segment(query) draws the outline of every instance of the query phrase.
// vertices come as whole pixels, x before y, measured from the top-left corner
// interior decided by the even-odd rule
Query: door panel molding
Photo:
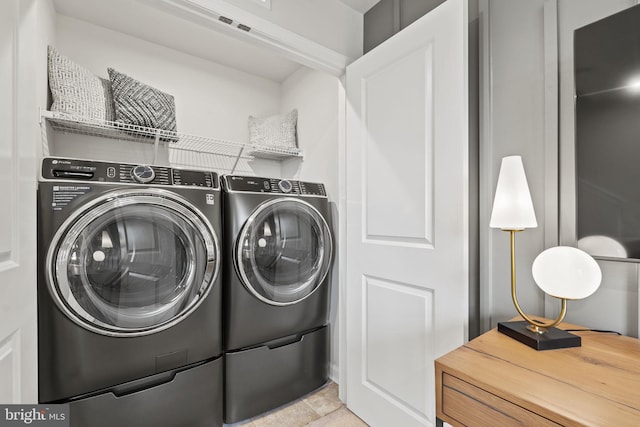
[[[363,209],[364,239],[370,242],[379,240],[388,243],[418,245],[431,248],[434,244],[433,155],[433,42],[396,61],[390,61],[378,71],[362,78],[361,101],[364,131],[363,144]],[[397,80],[419,82],[420,87],[403,87],[393,83]],[[400,214],[405,219],[401,222],[387,221],[392,214]],[[394,144],[385,144],[394,140]]]
[[[21,348],[20,331],[15,331],[0,343],[0,378],[4,378],[0,383],[0,402],[7,404],[11,403],[16,404],[20,402],[21,390],[20,374],[21,366]]]
[[[434,318],[434,291],[425,287],[374,276],[363,275],[363,304],[362,330],[366,341],[363,346],[362,362],[363,370],[363,385],[367,387],[394,405],[414,414],[416,418],[426,420],[429,400],[434,398],[432,390],[427,385],[434,380],[432,371],[425,368],[423,360],[433,359]],[[392,372],[386,369],[385,360],[395,360],[399,369]],[[409,334],[420,339],[412,339],[408,346],[404,334]],[[391,307],[387,301],[396,301]]]

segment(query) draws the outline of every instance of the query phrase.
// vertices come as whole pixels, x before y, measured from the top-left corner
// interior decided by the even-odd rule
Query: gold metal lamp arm
[[[529,329],[537,333],[544,333],[545,330],[553,327],[560,323],[565,317],[567,309],[567,301],[565,298],[561,298],[561,311],[558,317],[554,320],[548,323],[543,323],[532,319],[524,313],[518,302],[516,292],[516,281],[515,258],[515,233],[522,230],[504,230],[510,232],[511,262],[511,293],[513,302],[517,311],[522,318],[530,324]]]

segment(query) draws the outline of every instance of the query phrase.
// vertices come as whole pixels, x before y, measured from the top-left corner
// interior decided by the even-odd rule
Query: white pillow
[[[249,116],[248,122],[250,133],[250,141],[253,146],[262,146],[286,149],[297,149],[296,131],[298,114],[297,108],[283,115],[277,115],[264,118],[257,118],[253,116]]]
[[[48,45],[48,69],[49,85],[52,96],[52,104],[49,110],[96,120],[114,121],[115,117],[110,81],[96,76],[92,72],[59,53],[54,47]]]

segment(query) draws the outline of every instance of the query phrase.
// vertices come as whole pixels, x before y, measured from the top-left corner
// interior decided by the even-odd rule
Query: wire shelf
[[[164,145],[168,148],[170,161],[177,165],[188,167],[209,167],[216,164],[216,168],[234,172],[241,164],[256,158],[279,160],[286,158],[303,158],[302,152],[297,149],[286,149],[248,144],[216,138],[194,135],[108,121],[97,120],[49,111],[41,111],[41,118],[43,145],[43,153],[49,156],[49,147],[47,131],[47,124],[55,131],[107,138],[140,143],[155,144],[156,152],[160,144]]]

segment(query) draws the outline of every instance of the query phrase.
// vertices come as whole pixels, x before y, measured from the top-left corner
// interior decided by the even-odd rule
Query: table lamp
[[[583,298],[596,291],[601,281],[601,272],[595,260],[583,251],[570,247],[555,247],[544,251],[535,259],[532,271],[536,284],[546,293],[561,300],[561,311],[556,319],[545,323],[531,318],[522,310],[518,302],[516,292],[515,249],[515,233],[524,229],[538,227],[522,161],[521,156],[510,156],[502,159],[490,222],[490,228],[499,228],[510,233],[511,270],[511,296],[516,309],[524,321],[506,322],[498,322],[498,331],[503,333],[537,350],[544,350],[581,346],[580,337],[554,327],[564,319],[567,309],[567,300]]]

